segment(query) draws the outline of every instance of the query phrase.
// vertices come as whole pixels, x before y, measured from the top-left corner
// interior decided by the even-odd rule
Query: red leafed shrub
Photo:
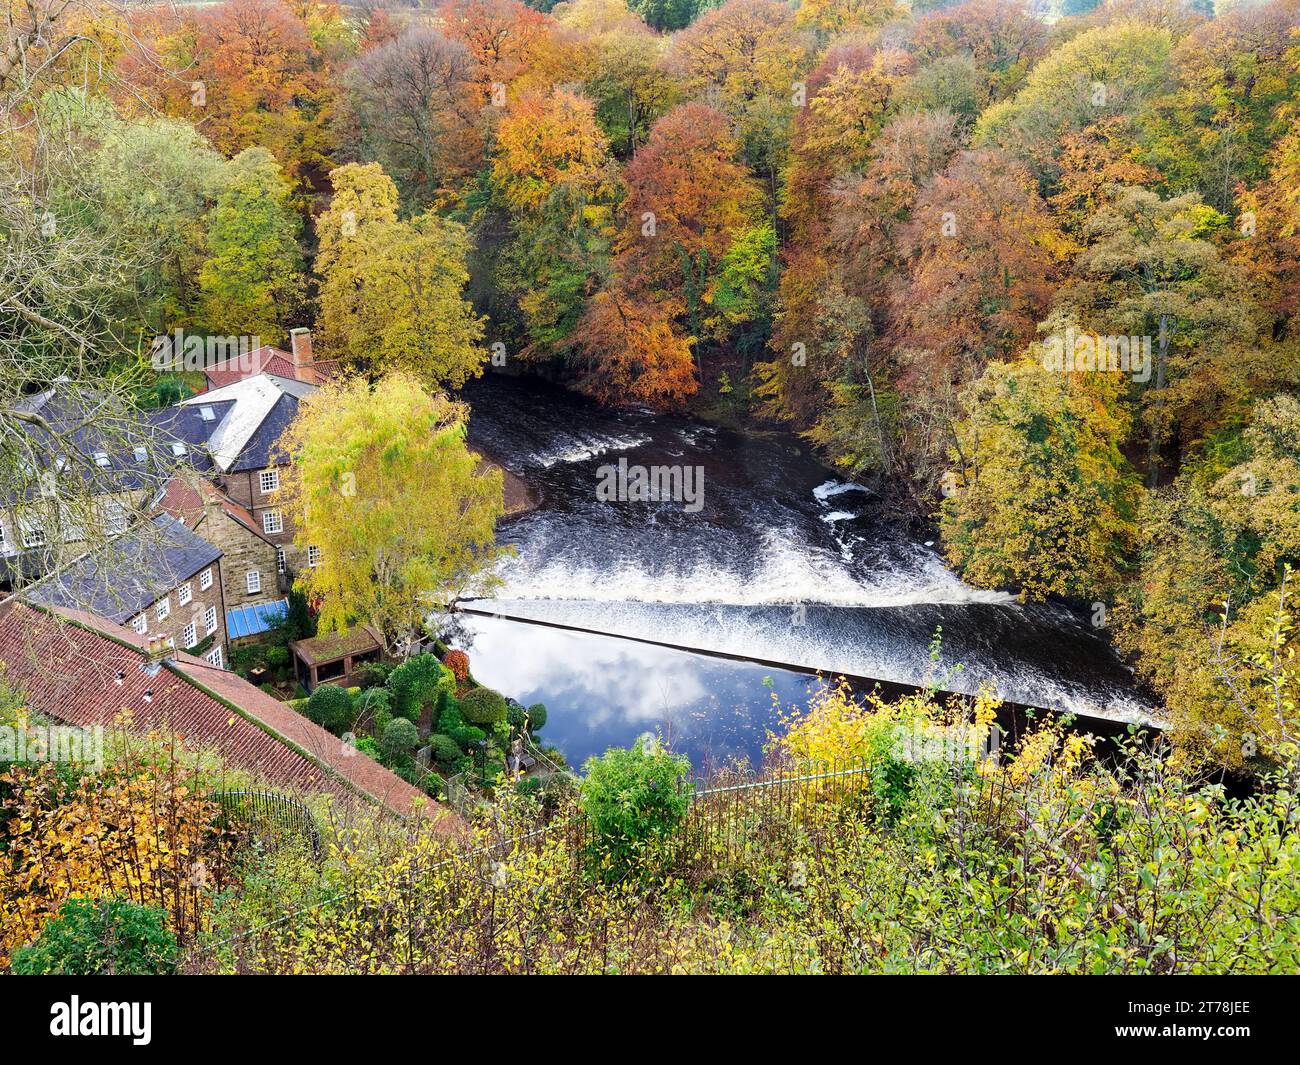
[[[469,679],[470,665],[468,655],[462,650],[449,650],[443,660],[443,665],[452,671],[458,683],[462,684]]]

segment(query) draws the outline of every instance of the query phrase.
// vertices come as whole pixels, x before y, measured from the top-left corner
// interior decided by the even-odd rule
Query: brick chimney
[[[294,375],[297,380],[310,383],[314,376],[314,372],[311,368],[313,360],[312,355],[312,338],[310,329],[303,327],[298,327],[290,331],[292,361],[294,366]]]

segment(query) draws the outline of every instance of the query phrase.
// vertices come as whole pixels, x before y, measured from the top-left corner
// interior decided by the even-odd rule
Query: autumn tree
[[[1268,4],[1242,5],[1194,29],[1175,48],[1170,65],[1176,86],[1145,114],[1144,140],[1148,156],[1175,189],[1197,188],[1205,201],[1223,212],[1230,209],[1238,182],[1256,183],[1264,176],[1269,150],[1288,128],[1288,114],[1281,108],[1300,89],[1300,65],[1294,60],[1294,36],[1300,28],[1300,1],[1276,0]]]
[[[1144,338],[1151,350],[1151,373],[1142,384],[1147,440],[1147,484],[1153,487],[1159,475],[1163,444],[1170,438],[1188,440],[1217,425],[1199,412],[1207,408],[1226,414],[1220,403],[1206,403],[1207,395],[1240,395],[1253,377],[1267,379],[1272,371],[1250,346],[1255,330],[1240,274],[1224,262],[1212,236],[1227,221],[1191,193],[1165,200],[1146,188],[1123,188],[1092,216],[1085,229],[1088,243],[1077,264],[1078,279],[1061,295],[1101,334]]]
[[[1300,403],[1293,395],[1280,394],[1256,403],[1248,427],[1195,466],[1186,469],[1172,485],[1150,495],[1142,514],[1141,577],[1126,594],[1119,616],[1121,646],[1136,654],[1139,672],[1158,689],[1177,727],[1173,734],[1181,747],[1224,764],[1239,765],[1256,750],[1266,754],[1273,731],[1286,723],[1294,735],[1295,721],[1259,720],[1244,712],[1240,697],[1257,706],[1240,658],[1267,649],[1277,613],[1291,608],[1280,598],[1288,566],[1300,555],[1300,529],[1295,500],[1300,494]],[[1279,653],[1295,647],[1294,634],[1283,633]]]
[[[1049,193],[1059,176],[1058,154],[1064,137],[1113,116],[1136,115],[1161,91],[1167,78],[1172,41],[1169,31],[1137,23],[1123,23],[1089,29],[1051,51],[1031,69],[1022,88],[1012,97],[995,103],[981,114],[974,131],[974,146],[999,148],[1028,167]]]
[[[596,121],[591,101],[562,89],[543,97],[529,94],[515,99],[499,125],[492,169],[494,181],[507,205],[515,211],[528,212],[540,209],[557,185],[564,184],[582,192],[594,193],[602,182],[608,182],[609,156],[605,136]]]
[[[983,587],[1012,588],[1031,600],[1056,595],[1097,600],[1112,595],[1133,563],[1138,488],[1136,478],[1119,448],[1127,434],[1127,417],[1122,399],[1126,384],[1118,374],[1056,372],[1045,367],[1042,346],[1033,344],[1020,362],[994,362],[962,394],[963,419],[957,424],[951,457],[957,464],[942,504],[941,525],[947,557],[966,580]]]
[[[484,325],[461,294],[469,278],[466,261],[470,243],[463,227],[430,211],[403,222],[397,219],[397,188],[377,164],[349,164],[330,173],[336,195],[317,221],[319,248],[315,269],[320,281],[320,323],[323,340],[332,355],[375,375],[398,369],[418,376],[432,386],[458,388],[480,372],[487,355],[479,346]]]
[[[349,68],[344,78],[347,105],[363,157],[379,162],[414,204],[456,196],[464,182],[481,164],[483,146],[477,120],[484,101],[477,98],[473,85],[474,65],[467,46],[426,27],[415,26],[363,53]]]
[[[292,188],[282,175],[274,157],[264,148],[249,148],[230,161],[210,219],[207,240],[209,255],[200,272],[204,324],[215,333],[258,336],[266,343],[282,342],[304,297],[305,284],[299,243],[300,219],[291,206]]]
[[[305,400],[279,445],[291,460],[281,487],[286,510],[295,516],[298,546],[318,548],[320,563],[298,575],[300,590],[320,604],[320,632],[342,631],[363,623],[380,633],[387,653],[408,654],[430,615],[443,611],[460,595],[481,594],[491,583],[491,565],[500,553],[495,542],[495,523],[503,512],[501,472],[483,469],[481,459],[465,446],[466,408],[426,389],[418,378],[396,371],[372,383],[355,376],[329,384]]]
[[[228,0],[220,4],[156,20],[150,48],[165,58],[167,66],[159,72],[148,54],[127,56],[126,69],[136,80],[150,86],[160,105],[172,115],[194,123],[218,149],[232,156],[245,148],[258,145],[271,151],[294,181],[303,187],[328,171],[334,146],[330,123],[336,89],[328,75],[327,60],[313,36],[313,27],[307,20],[317,11],[312,3],[295,8],[283,0]],[[186,78],[176,78],[169,70],[185,70]]]
[[[579,389],[609,404],[637,403],[665,410],[680,406],[698,387],[690,338],[684,335],[676,322],[681,310],[671,300],[648,301],[645,296],[629,294],[617,286],[608,286],[595,294],[575,331],[571,357]]]

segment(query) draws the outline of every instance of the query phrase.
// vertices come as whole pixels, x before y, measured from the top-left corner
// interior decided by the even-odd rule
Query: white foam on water
[[[612,451],[623,451],[649,443],[652,438],[647,434],[627,434],[593,439],[571,440],[558,450],[534,455],[533,462],[541,467],[548,468],[557,464],[579,462]]]
[[[933,552],[916,547],[911,557],[873,578],[863,579],[853,574],[847,555],[809,546],[791,529],[766,529],[759,535],[749,574],[707,561],[668,563],[654,571],[635,561],[622,561],[612,565],[583,563],[549,551],[546,541],[529,543],[524,554],[504,561],[498,571],[504,582],[500,597],[521,599],[680,604],[718,604],[753,606],[799,603],[849,607],[889,607],[976,604],[1015,605],[1019,601],[1009,593],[971,588],[950,572]]]
[[[835,480],[828,480],[813,489],[813,495],[820,503],[825,504],[832,497],[849,492],[861,492],[865,493],[869,490],[860,484]]]

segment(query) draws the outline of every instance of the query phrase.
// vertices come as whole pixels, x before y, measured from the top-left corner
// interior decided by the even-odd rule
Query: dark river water
[[[697,763],[759,757],[769,728],[777,726],[774,702],[802,702],[816,682],[808,670],[913,686],[939,678],[943,688],[969,692],[991,684],[1007,701],[1114,720],[1141,719],[1146,709],[1104,636],[1062,605],[1023,605],[1007,594],[970,588],[947,568],[933,545],[911,538],[864,489],[835,477],[791,434],[748,436],[680,417],[601,409],[577,396],[535,381],[496,377],[473,383],[465,395],[472,405],[469,439],[527,482],[539,506],[502,526],[501,537],[517,551],[499,570],[504,582],[494,598],[465,605],[491,615],[459,614],[457,642],[469,650],[476,677],[525,703],[545,702],[550,714],[544,734],[574,763],[647,732],[659,732]],[[602,466],[630,465],[696,467],[702,471],[702,504],[601,499]],[[941,629],[938,665],[930,647]]]

